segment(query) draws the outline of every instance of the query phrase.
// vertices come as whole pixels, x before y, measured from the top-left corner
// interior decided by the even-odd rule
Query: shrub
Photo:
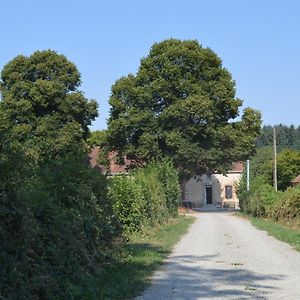
[[[164,161],[158,165],[158,178],[161,183],[162,183],[165,196],[166,200],[166,204],[168,211],[171,216],[177,216],[178,214],[178,207],[180,195],[180,188],[178,179],[178,175],[177,171],[173,167],[171,162],[167,160]]]
[[[280,192],[276,192],[273,187],[269,185],[266,181],[265,177],[263,176],[252,177],[249,193],[246,189],[245,175],[243,179],[240,183],[240,185],[238,188],[238,195],[241,209],[246,213],[250,214],[254,216],[259,216],[263,217],[267,216],[271,213],[273,205],[277,202],[280,196]]]
[[[275,205],[278,200],[280,196],[280,192],[276,192],[273,187],[267,184],[262,184],[261,186],[257,187],[257,189],[254,193],[250,195],[249,200],[249,211],[253,216],[260,217],[265,217],[270,215],[272,211],[272,207]]]
[[[110,179],[109,190],[109,194],[113,205],[114,213],[123,228],[124,234],[128,236],[128,233],[142,230],[143,226],[148,225],[153,225],[167,221],[172,216],[176,216],[179,196],[179,186],[177,173],[169,161],[162,161],[160,162],[153,162],[132,172],[128,175],[116,176]]]
[[[119,229],[116,221],[112,216],[112,207],[106,195],[106,178],[85,166],[78,157],[69,156],[56,162],[37,167],[31,166],[19,173],[17,177],[10,177],[8,181],[2,181],[0,197],[0,232],[1,244],[0,259],[1,263],[0,276],[0,299],[82,299],[82,295],[89,293],[89,283],[91,276],[99,271],[103,262],[111,255],[111,250],[114,239],[119,235]]]
[[[113,206],[113,211],[121,225],[125,234],[130,233],[134,231],[139,231],[144,223],[145,215],[144,216],[145,206],[145,196],[143,192],[142,188],[139,183],[134,176],[120,175],[122,176],[116,176],[110,179],[109,195],[112,200]]]
[[[272,217],[276,220],[282,221],[286,223],[298,223],[299,226],[300,224],[300,186],[299,186],[295,188],[289,188],[283,193],[282,194],[280,200],[274,207],[272,213]]]

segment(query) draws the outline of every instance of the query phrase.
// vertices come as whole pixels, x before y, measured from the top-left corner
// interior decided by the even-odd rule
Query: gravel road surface
[[[197,219],[188,232],[176,246],[173,252],[159,271],[154,274],[151,285],[142,296],[138,297],[139,300],[170,299],[266,299],[296,300],[300,299],[300,252],[295,251],[292,247],[285,243],[281,242],[252,226],[249,221],[229,213],[206,212],[195,214]]]

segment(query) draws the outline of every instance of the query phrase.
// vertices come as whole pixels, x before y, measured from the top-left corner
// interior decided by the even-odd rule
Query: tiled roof
[[[235,162],[237,163],[233,163],[232,168],[232,169],[227,172],[231,173],[242,173],[243,171],[243,163],[241,162]]]
[[[108,157],[110,162],[109,171],[110,174],[117,174],[126,173],[128,168],[131,163],[131,161],[125,158],[124,160],[125,164],[124,165],[120,165],[116,163],[116,159],[117,153],[113,151],[110,151]],[[90,159],[90,164],[92,168],[97,168],[104,173],[106,169],[105,166],[99,165],[97,162],[98,156],[102,148],[98,147],[94,147],[89,155]]]
[[[294,183],[300,183],[300,175],[298,175],[298,176],[294,178],[291,182]]]
[[[116,159],[117,153],[113,151],[112,151],[110,152],[109,153],[109,162],[110,160],[109,173],[112,174],[116,174],[127,173],[128,169],[128,168],[132,162],[132,161],[125,158],[124,160],[125,164],[124,165],[120,165],[116,163]],[[105,172],[106,171],[106,167],[98,164],[97,162],[98,156],[102,148],[98,147],[94,147],[89,155],[90,159],[90,164],[92,168],[98,168],[101,172]],[[243,171],[243,163],[241,162],[237,162],[232,164],[232,169],[227,172],[229,173],[242,173]]]

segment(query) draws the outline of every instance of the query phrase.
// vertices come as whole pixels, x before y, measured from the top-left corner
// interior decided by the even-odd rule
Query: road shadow
[[[140,300],[169,299],[179,300],[186,299],[267,299],[269,294],[273,292],[276,288],[274,282],[282,280],[285,277],[279,274],[275,275],[260,274],[247,270],[241,265],[237,264],[235,265],[231,262],[223,262],[218,260],[218,254],[213,255],[199,256],[188,255],[184,256],[173,256],[168,259],[166,264],[162,267],[161,271],[155,274],[150,287],[141,297],[135,298]]]

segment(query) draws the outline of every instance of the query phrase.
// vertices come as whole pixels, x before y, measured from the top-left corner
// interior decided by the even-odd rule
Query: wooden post
[[[277,190],[277,154],[276,137],[276,130],[274,125],[273,130],[273,156],[274,154],[273,161],[273,185],[276,192]]]
[[[246,168],[247,179],[246,177],[247,181],[247,192],[251,191],[250,190],[250,162],[248,158],[247,162],[247,166],[246,164],[247,170]]]

